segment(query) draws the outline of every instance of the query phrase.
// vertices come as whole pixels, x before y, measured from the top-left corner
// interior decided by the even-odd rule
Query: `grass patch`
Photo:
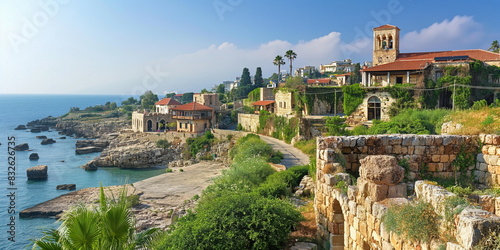
[[[438,216],[435,212],[431,204],[423,202],[417,202],[415,203],[410,203],[402,205],[390,207],[385,215],[384,214],[383,220],[386,230],[393,232],[402,237],[413,242],[428,242],[433,238],[438,238],[438,229],[437,224]]]
[[[453,133],[464,135],[474,135],[482,133],[487,134],[498,134],[500,130],[500,108],[496,107],[490,107],[486,106],[481,108],[472,110],[464,110],[451,112],[446,118],[446,121],[452,121],[459,124],[464,126],[459,130]]]
[[[310,156],[315,156],[316,154],[316,139],[313,139],[309,140],[305,140],[299,141],[294,144],[294,147],[298,148],[300,150],[304,153]]]

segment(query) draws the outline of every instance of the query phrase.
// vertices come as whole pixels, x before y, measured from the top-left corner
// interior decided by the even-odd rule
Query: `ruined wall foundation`
[[[482,209],[468,207],[455,216],[453,223],[454,232],[449,233],[449,240],[434,239],[429,242],[411,242],[393,233],[386,230],[382,220],[389,207],[407,203],[414,199],[429,203],[440,217],[444,217],[443,202],[447,198],[456,195],[430,182],[418,180],[425,174],[443,177],[454,177],[454,161],[458,155],[466,153],[476,156],[476,162],[467,169],[468,174],[473,174],[477,184],[490,187],[498,184],[500,149],[500,136],[493,135],[467,136],[411,135],[377,135],[375,136],[327,137],[317,139],[317,164],[315,198],[315,207],[320,249],[444,249],[472,249],[490,230],[500,230],[500,198],[487,195],[479,195],[476,201]],[[404,158],[409,164],[409,169],[403,169],[399,163]],[[440,221],[439,228],[440,233],[446,231],[444,222]],[[359,177],[355,185],[351,176],[346,171]],[[410,200],[408,195],[415,195]]]

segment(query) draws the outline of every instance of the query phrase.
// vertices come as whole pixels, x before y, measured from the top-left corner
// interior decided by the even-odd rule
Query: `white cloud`
[[[301,41],[296,44],[281,40],[270,41],[253,49],[243,49],[232,43],[226,42],[219,45],[212,45],[206,48],[193,53],[181,55],[169,60],[161,62],[157,62],[168,75],[163,80],[161,85],[167,91],[175,90],[178,91],[198,91],[204,88],[209,88],[226,80],[234,80],[235,77],[240,76],[243,68],[248,67],[252,75],[255,73],[256,67],[262,67],[264,77],[269,77],[272,73],[277,72],[277,67],[272,63],[276,55],[283,55],[288,50],[293,50],[297,55],[297,59],[293,61],[293,67],[294,69],[308,65],[316,66],[329,63],[335,60],[341,60],[349,58],[353,56],[366,58],[370,58],[371,42],[361,41],[355,41],[350,44],[346,44],[341,41],[341,34],[337,32],[332,32],[324,36],[307,41]],[[281,67],[282,70],[289,70],[289,63],[285,57],[286,64]]]
[[[408,33],[402,37],[400,49],[404,52],[423,51],[428,51],[449,50],[469,48],[479,41],[483,35],[482,25],[474,21],[473,17],[469,16],[455,16],[451,21],[447,19],[439,23],[434,23],[428,27],[417,31],[413,31]]]

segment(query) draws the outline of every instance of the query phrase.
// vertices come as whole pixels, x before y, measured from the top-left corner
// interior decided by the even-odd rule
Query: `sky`
[[[277,72],[277,67],[272,63],[275,57],[291,49],[298,55],[292,67],[316,66],[350,58],[355,62],[371,61],[372,28],[387,24],[398,26],[401,30],[400,52],[409,52],[472,49],[488,49],[493,40],[500,40],[500,26],[498,22],[499,1],[478,0],[474,1],[390,0],[365,1],[245,0],[209,0],[187,1],[157,0],[138,1],[132,0],[111,1],[93,0],[0,0],[0,94],[100,94],[139,95],[150,89],[156,94],[194,92],[240,77],[243,69],[247,66],[253,76],[257,67],[261,67],[265,78]],[[281,69],[289,70],[288,62]]]

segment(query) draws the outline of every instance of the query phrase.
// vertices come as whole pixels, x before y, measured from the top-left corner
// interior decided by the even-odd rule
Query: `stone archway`
[[[344,249],[344,218],[342,208],[339,201],[335,198],[332,205],[333,215],[333,232],[331,232],[331,243],[332,249]]]
[[[367,102],[368,105],[366,106],[368,107],[367,114],[368,120],[375,120],[373,119],[380,120],[381,118],[381,101],[377,96],[373,96],[369,98]]]
[[[166,124],[165,120],[161,119],[163,120],[160,120],[159,124],[158,129],[163,132],[164,130],[165,132],[166,128],[167,124]]]
[[[148,132],[152,132],[153,128],[153,124],[152,120],[148,120],[147,123],[147,130]]]

